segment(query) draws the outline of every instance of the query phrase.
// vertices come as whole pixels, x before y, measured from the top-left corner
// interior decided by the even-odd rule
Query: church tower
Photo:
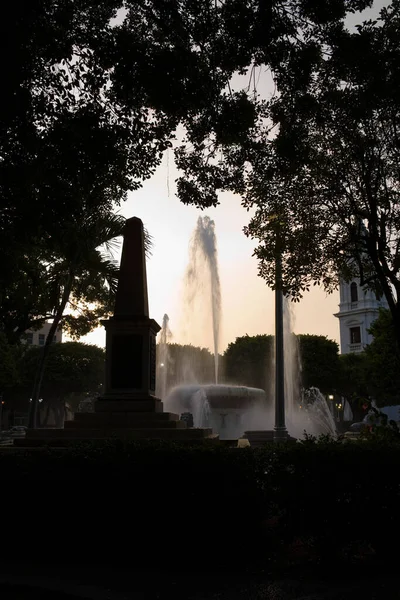
[[[340,340],[341,354],[362,352],[367,345],[371,343],[373,337],[367,332],[371,325],[378,318],[379,308],[388,308],[387,301],[383,296],[379,301],[374,292],[368,289],[364,291],[360,284],[360,280],[356,278],[349,282],[340,281],[340,297],[339,312],[334,315],[339,319],[340,329]]]

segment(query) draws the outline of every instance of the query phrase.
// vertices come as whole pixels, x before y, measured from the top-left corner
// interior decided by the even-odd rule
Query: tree
[[[391,7],[382,11],[381,22],[368,22],[359,27],[357,33],[332,31],[326,38],[327,46],[325,56],[316,62],[310,84],[300,91],[283,82],[279,96],[270,103],[268,113],[274,126],[280,127],[276,137],[268,143],[269,128],[264,128],[262,147],[255,145],[248,153],[252,166],[246,182],[244,202],[247,207],[256,207],[256,213],[246,232],[261,241],[256,253],[260,261],[260,271],[269,284],[273,282],[275,266],[274,239],[276,235],[270,217],[277,213],[282,216],[284,246],[283,254],[285,290],[296,299],[313,283],[322,283],[329,292],[337,285],[339,277],[360,277],[362,285],[370,287],[379,295],[384,294],[388,302],[400,343],[400,306],[397,301],[400,292],[399,181],[398,171],[399,153],[399,110],[400,54],[397,41],[400,31],[400,5],[396,0]]]
[[[105,353],[104,349],[94,345],[71,341],[67,342],[52,344],[49,353],[49,358],[42,390],[44,394],[65,396],[72,393],[77,394],[94,395],[100,392],[104,377],[104,371]],[[40,356],[40,347],[29,347],[24,357],[23,365],[27,372],[24,381],[29,381]]]
[[[365,414],[365,408],[373,399],[379,407],[399,404],[400,375],[400,353],[397,347],[395,329],[390,311],[384,309],[380,309],[378,318],[374,321],[370,329],[373,339],[363,352],[340,355],[340,373],[336,390],[350,402],[355,420],[361,420]]]
[[[182,115],[189,105],[194,109],[208,102],[215,89],[224,85],[221,76],[217,79],[189,33],[193,23],[184,19],[178,2],[145,2],[141,4],[119,0],[107,0],[101,4],[88,0],[44,1],[34,0],[6,8],[0,28],[0,46],[3,63],[2,110],[0,118],[0,306],[0,326],[11,342],[17,342],[23,331],[52,316],[41,274],[43,256],[53,252],[65,223],[80,221],[82,204],[92,212],[109,213],[147,178],[152,175],[171,139]],[[198,39],[206,39],[209,32],[206,26],[209,6],[198,6],[195,28],[199,26]],[[195,92],[192,84],[197,78],[203,87]],[[119,8],[124,10],[119,23],[115,21]]]
[[[342,21],[345,5],[333,18],[332,5],[321,10],[298,5],[300,30],[292,30],[282,53],[281,65],[270,65],[277,92],[269,102],[259,98],[251,79],[247,91],[227,93],[226,100],[233,114],[228,126],[214,118],[203,124],[198,140],[190,139],[195,148],[179,148],[178,163],[185,173],[177,188],[183,200],[203,206],[217,203],[217,190],[231,190],[241,195],[246,208],[256,210],[245,233],[260,241],[255,253],[260,262],[260,273],[271,287],[275,286],[276,230],[272,223],[278,213],[281,224],[284,293],[296,300],[313,284],[321,284],[329,291],[335,289],[340,276],[361,278],[361,282],[387,298],[400,342],[400,305],[396,302],[400,292],[399,182],[398,169],[400,53],[397,41],[400,33],[400,2],[394,0],[390,6],[382,10],[380,20],[364,22],[354,34],[346,29]]]
[[[376,401],[378,406],[384,406],[400,404],[400,352],[396,343],[396,334],[390,310],[380,309],[379,316],[373,323],[369,331],[373,337],[371,344],[366,347],[365,352],[368,368],[366,375],[372,395]]]
[[[52,343],[50,347],[41,389],[41,395],[44,400],[42,405],[47,416],[51,408],[63,418],[65,401],[75,397],[89,397],[100,393],[104,375],[104,366],[105,356],[104,349],[97,346],[75,342]],[[21,406],[26,409],[28,405],[28,400],[31,396],[31,383],[34,378],[41,360],[42,351],[40,347],[31,346],[25,348],[18,362],[19,383],[8,390],[5,396],[8,408]]]
[[[350,403],[354,421],[358,422],[362,420],[366,414],[372,395],[371,377],[369,371],[369,364],[365,352],[359,353],[351,353],[340,355],[339,360],[340,371],[336,386],[337,393],[345,398]]]
[[[0,395],[1,397],[5,390],[15,385],[19,380],[17,365],[18,351],[19,350],[9,344],[5,336],[0,331]]]
[[[3,62],[3,106],[0,119],[0,252],[2,257],[0,276],[0,300],[18,298],[10,310],[21,313],[20,321],[28,320],[21,301],[25,291],[34,312],[39,296],[35,261],[31,264],[30,255],[40,253],[42,238],[57,237],[63,220],[79,211],[82,199],[93,208],[109,210],[124,199],[128,190],[137,189],[143,180],[150,177],[173,138],[177,125],[181,122],[188,131],[190,143],[198,144],[209,123],[215,124],[220,141],[231,139],[233,130],[237,140],[254,120],[254,110],[243,95],[225,93],[234,72],[244,73],[249,65],[264,63],[283,73],[292,52],[296,58],[304,35],[321,37],[319,31],[341,21],[346,12],[364,8],[369,0],[330,0],[321,10],[311,6],[308,0],[277,0],[269,5],[237,0],[228,3],[204,2],[140,2],[107,0],[100,5],[92,0],[41,1],[35,0],[6,8],[0,37]]]
[[[157,381],[160,388],[160,392],[169,392],[174,387],[183,384],[188,384],[195,383],[206,384],[214,382],[214,357],[208,349],[189,345],[183,345],[172,343],[166,343],[163,349],[162,353],[158,352],[157,373]]]
[[[329,339],[325,336],[302,334],[297,336],[302,368],[302,384],[304,388],[317,387],[324,394],[332,394],[337,388],[337,383],[340,370],[338,344],[334,341]]]
[[[63,184],[61,174],[79,159],[80,171],[90,175],[95,171],[97,179],[88,178],[88,189],[112,189],[112,201],[121,200],[128,189],[135,189],[155,170],[180,121],[189,128],[191,137],[198,139],[209,118],[218,119],[217,128],[220,132],[232,129],[236,104],[248,110],[248,104],[242,96],[226,95],[226,89],[234,72],[244,73],[252,63],[269,65],[283,73],[290,61],[290,52],[296,54],[303,35],[321,37],[319,31],[341,22],[347,11],[359,10],[370,4],[369,0],[329,0],[321,10],[313,7],[308,0],[276,0],[268,4],[241,0],[225,3],[208,0],[201,2],[109,0],[99,3],[92,0],[70,0],[60,3],[55,0],[26,0],[17,7],[7,6],[0,36],[3,61],[3,108],[0,121],[1,197],[7,210],[0,215],[2,228],[13,221],[16,229],[37,231],[33,224],[44,219],[47,225],[53,222],[52,209],[57,208],[57,216],[69,213],[80,201],[71,187]],[[59,141],[64,148],[61,156],[58,150]],[[64,196],[64,202],[53,201]]]
[[[54,335],[62,321],[65,328],[78,336],[88,332],[99,323],[99,319],[110,315],[117,286],[118,267],[110,257],[104,254],[102,247],[109,249],[113,240],[123,232],[124,219],[116,215],[104,214],[96,214],[82,206],[78,219],[72,218],[64,224],[57,240],[53,239],[47,256],[43,256],[43,264],[47,266],[43,273],[47,280],[46,291],[52,304],[52,323],[41,352],[33,387],[29,427],[35,427],[35,416],[46,362]],[[65,311],[68,305],[79,314],[72,313],[64,316]]]
[[[250,224],[248,232],[263,241],[257,252],[263,272],[268,278],[273,268],[273,258],[268,247],[272,233],[266,226],[269,212],[280,207],[287,222],[285,233],[286,245],[286,281],[288,289],[296,294],[309,286],[312,281],[323,284],[330,291],[336,284],[340,275],[361,277],[361,284],[370,287],[387,298],[395,323],[399,322],[397,299],[400,289],[399,266],[399,195],[398,191],[399,129],[399,107],[398,84],[400,80],[400,54],[396,40],[400,32],[399,3],[395,1],[390,8],[381,12],[382,23],[368,22],[359,27],[357,33],[342,32],[329,38],[328,55],[318,64],[314,84],[300,93],[287,89],[271,106],[271,115],[280,127],[279,133],[253,173],[247,200],[251,203],[253,198],[258,208],[256,216]],[[270,174],[265,176],[261,173],[262,165],[271,169]],[[285,108],[291,97],[290,111]]]
[[[263,71],[268,72],[279,90],[278,99],[285,91],[300,95],[313,84],[315,71],[322,61],[327,43],[331,35],[339,36],[345,32],[344,20],[348,14],[363,10],[372,4],[372,0],[330,0],[318,5],[308,0],[273,1],[268,3],[238,1],[230,3],[215,3],[215,11],[207,7],[209,19],[217,29],[210,37],[206,48],[210,61],[209,68],[218,80],[222,69],[224,85],[214,95],[211,102],[204,104],[201,110],[187,112],[183,121],[187,134],[182,144],[177,147],[175,154],[178,167],[183,170],[183,176],[178,179],[178,195],[183,202],[204,208],[218,205],[218,191],[231,190],[241,195],[245,194],[247,174],[258,155],[253,153],[268,144],[278,119],[275,113],[275,123],[265,121],[273,115],[268,104],[259,96],[256,83]],[[241,80],[230,81],[233,73],[242,76]],[[204,53],[204,46],[199,43],[200,51]]]
[[[264,335],[250,336],[246,335],[241,337],[236,338],[235,342],[231,342],[228,346],[223,356],[225,368],[225,377],[227,382],[238,385],[242,385],[264,389],[268,389],[269,381],[271,378],[273,355],[273,336],[269,335]]]
[[[274,346],[274,337],[270,335],[246,336],[236,338],[235,342],[229,344],[224,354],[225,374],[227,382],[270,390],[270,382],[274,380],[273,368]],[[299,385],[306,388],[317,387],[324,393],[331,393],[336,390],[339,368],[338,344],[324,336],[308,335],[298,335],[294,337],[296,348],[295,357],[301,364],[301,373]]]

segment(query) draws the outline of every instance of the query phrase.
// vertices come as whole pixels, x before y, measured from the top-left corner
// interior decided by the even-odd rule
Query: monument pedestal
[[[186,422],[179,420],[179,415],[168,412],[163,412],[163,405],[160,399],[154,398],[148,398],[144,400],[130,400],[122,399],[106,400],[101,397],[95,404],[95,413],[76,413],[73,420],[65,422],[63,429],[32,429],[28,430],[25,438],[14,439],[14,445],[21,447],[36,447],[40,446],[67,447],[77,443],[86,442],[104,442],[115,439],[126,440],[168,440],[188,444],[199,444],[218,441],[218,435],[214,435],[211,428],[188,428]]]
[[[14,439],[14,446],[21,447],[40,447],[44,446],[66,448],[84,442],[106,443],[113,440],[134,441],[143,441],[158,440],[171,441],[183,444],[195,445],[214,442],[218,442],[218,435],[212,433],[212,429],[188,429],[180,426],[176,428],[166,427],[154,427],[155,423],[152,427],[134,428],[123,427],[105,428],[73,428],[67,427],[63,429],[36,429],[28,430],[26,438]]]
[[[104,394],[95,402],[95,413],[76,413],[73,421],[66,421],[63,429],[29,429],[25,438],[14,440],[16,446],[67,446],[77,442],[114,439],[135,440],[171,440],[179,442],[197,443],[218,438],[211,430],[190,428],[173,413],[164,413],[162,401],[155,397],[156,379],[156,335],[161,330],[156,320],[149,319],[143,225],[139,218],[127,219],[125,230],[114,316],[102,323],[106,330],[106,357]]]
[[[73,420],[66,421],[63,429],[31,429],[27,431],[26,438],[14,439],[14,445],[21,447],[35,447],[42,446],[67,447],[79,442],[88,441],[105,442],[112,439],[131,440],[168,440],[180,443],[197,444],[218,441],[218,435],[214,435],[211,428],[188,428],[186,422],[179,420],[179,415],[168,412],[163,412],[163,404],[160,399],[150,396],[136,396],[131,392],[118,395],[114,392],[103,395],[95,402],[95,413],[76,413]]]

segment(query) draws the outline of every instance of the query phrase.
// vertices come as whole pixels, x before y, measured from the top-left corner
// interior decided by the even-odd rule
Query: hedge
[[[66,451],[51,449],[0,453],[3,537],[18,554],[45,546],[48,558],[64,560],[153,566],[157,563],[194,568],[203,563],[210,568],[267,566],[287,558],[288,548],[299,543],[306,546],[318,562],[354,558],[360,547],[368,550],[375,560],[384,564],[397,556],[391,545],[396,544],[400,530],[400,443],[377,443],[370,441],[346,443],[305,441],[301,443],[255,449],[229,449],[222,447],[182,447],[169,443],[125,443],[111,442],[104,446],[81,445]],[[9,527],[11,536],[3,535]]]

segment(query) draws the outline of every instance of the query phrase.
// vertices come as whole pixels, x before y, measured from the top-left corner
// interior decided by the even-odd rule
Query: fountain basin
[[[261,425],[262,419],[260,415],[267,410],[267,400],[265,391],[261,389],[242,386],[236,386],[217,384],[204,385],[194,384],[175,387],[165,400],[166,409],[181,414],[187,412],[192,413],[195,427],[211,427],[215,433],[219,433],[220,439],[237,439],[241,437],[246,429]]]

